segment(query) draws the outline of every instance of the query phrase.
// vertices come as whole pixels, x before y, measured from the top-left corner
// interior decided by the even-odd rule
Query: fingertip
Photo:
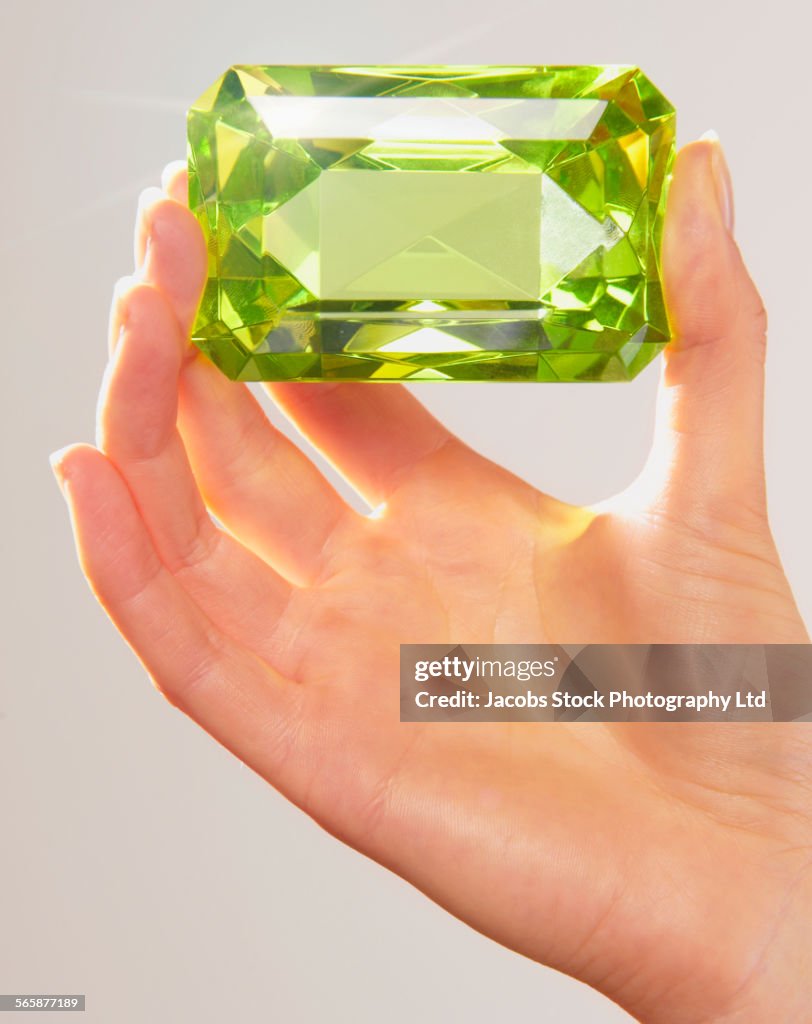
[[[188,168],[185,160],[176,160],[167,164],[161,175],[161,186],[163,190],[170,198],[184,206],[188,205]]]
[[[755,502],[763,502],[763,403],[766,324],[763,306],[732,233],[732,188],[719,138],[713,131],[681,149],[675,162],[673,179],[669,194],[663,245],[664,288],[672,339],[664,353],[664,384],[671,392],[658,417],[658,451],[669,453],[669,503],[696,520],[733,522],[743,493],[757,496]]]
[[[149,237],[144,266],[145,277],[165,295],[185,333],[189,331],[205,281],[208,260],[205,242],[197,220],[189,210],[170,199],[165,198],[145,211],[145,232]]]
[[[690,231],[717,229],[723,226],[713,180],[713,153],[717,143],[710,138],[704,137],[683,146],[678,152],[674,163],[673,176],[669,191],[666,219],[666,239],[678,232],[685,234]]]
[[[732,178],[724,150],[717,135],[714,144],[712,159],[712,167],[717,194],[717,199],[724,224],[729,234],[734,236],[735,219],[734,196]]]
[[[124,275],[116,281],[113,288],[108,328],[108,356],[113,356],[121,339],[124,330],[127,305],[127,298],[130,292],[142,282],[141,275]]]
[[[668,198],[662,251],[664,287],[669,316],[675,339],[670,348],[687,348],[700,341],[713,340],[723,336],[734,313],[742,282],[747,276],[730,229],[732,224],[732,200],[720,163],[724,158],[715,134],[715,132],[683,147],[677,155]]]
[[[124,458],[145,457],[160,448],[174,427],[176,417],[178,378],[187,346],[172,310],[163,294],[148,282],[138,282],[122,294],[119,304],[121,325],[119,342],[104,377],[97,406],[96,433],[98,446],[106,453]]]
[[[73,484],[86,474],[88,470],[92,470],[99,459],[104,460],[104,455],[92,445],[85,443],[73,443],[56,450],[49,455],[49,462],[56,480],[65,498],[69,498],[68,486]]]
[[[701,135],[699,141],[704,141],[719,142],[719,136],[715,129],[708,129]]]
[[[145,211],[155,204],[166,199],[165,193],[158,186],[150,186],[143,189],[139,194],[136,211],[136,219],[142,217]]]
[[[162,292],[147,281],[133,279],[120,293],[117,300],[119,330],[110,369],[117,371],[123,362],[126,377],[133,378],[149,372],[153,380],[159,373],[170,372],[177,373],[186,347],[171,308]]]
[[[152,283],[137,275],[121,277],[114,287],[114,305],[116,321],[119,327],[119,337],[131,327],[153,327],[156,318],[167,311],[167,306],[159,291]],[[165,317],[161,321],[162,325]]]
[[[666,222],[666,236],[673,227],[695,230],[699,227],[721,229],[732,237],[734,221],[732,180],[724,151],[717,133],[710,129],[697,140],[683,146],[677,155],[670,189]]]
[[[184,245],[184,253],[187,248],[192,248],[195,256],[201,253],[205,254],[205,245],[201,231],[196,219],[189,209],[180,205],[164,195],[161,200],[145,210],[146,226],[151,239],[155,241],[159,239],[166,244]]]
[[[144,263],[148,241],[148,233],[144,230],[145,216],[150,207],[166,198],[164,192],[156,186],[149,186],[141,191],[137,201],[133,247],[133,254],[134,266],[137,271]]]
[[[62,494],[66,496],[66,476],[64,468],[64,463],[67,456],[70,451],[71,446],[67,446],[52,452],[49,456],[49,464]]]
[[[113,462],[99,449],[89,444],[81,443],[68,446],[53,454],[52,459],[66,499],[75,546],[80,565],[93,593],[109,613],[109,599],[123,592],[126,598],[147,563],[147,573],[157,565],[157,557],[148,548],[141,558],[135,547],[147,548],[137,533],[139,526],[138,514],[126,484]]]
[[[183,161],[173,161],[165,167],[161,177],[162,188],[152,187],[143,190],[139,198],[134,243],[134,256],[136,275],[147,278],[164,293],[184,332],[189,332],[200,299],[206,275],[208,258],[202,230],[187,204],[188,171]],[[111,347],[118,332],[111,323]]]

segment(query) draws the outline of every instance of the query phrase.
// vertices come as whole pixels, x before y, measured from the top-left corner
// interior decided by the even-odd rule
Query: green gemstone
[[[670,337],[660,281],[659,252],[665,197],[674,152],[675,110],[637,68],[624,66],[520,67],[407,67],[234,66],[193,105],[188,114],[190,204],[206,235],[210,269],[192,339],[230,378],[244,380],[376,380],[616,381],[632,379],[662,348]]]

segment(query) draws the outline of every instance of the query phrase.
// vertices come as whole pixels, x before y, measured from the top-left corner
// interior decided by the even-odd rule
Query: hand
[[[650,1022],[810,1021],[799,980],[812,966],[809,918],[812,901],[812,734],[802,726],[451,724],[400,724],[396,708],[400,642],[806,642],[807,638],[769,533],[762,461],[764,313],[729,229],[725,162],[717,142],[708,139],[680,151],[670,195],[664,254],[668,304],[676,336],[666,354],[659,421],[650,465],[635,486],[598,509],[573,508],[535,490],[462,445],[402,387],[358,384],[270,384],[272,399],[379,513],[367,518],[349,509],[308,459],[271,426],[247,388],[227,381],[187,341],[206,270],[201,232],[184,203],[185,179],[176,168],[165,175],[166,194],[141,205],[135,239],[141,280],[118,291],[112,315],[112,353],[99,412],[99,447],[75,446],[58,453],[54,468],[69,504],[82,567],[99,599],[165,696],[330,831],[392,869],[479,930],[526,955],[585,980]]]

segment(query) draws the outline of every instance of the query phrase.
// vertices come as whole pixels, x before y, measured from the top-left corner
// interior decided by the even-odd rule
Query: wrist
[[[798,850],[775,852],[769,860],[786,857],[797,865],[774,885],[764,886],[764,875],[773,875],[774,865],[768,862],[755,866],[752,883],[725,893],[719,900],[709,895],[706,912],[709,918],[715,916],[720,902],[726,904],[727,913],[720,915],[712,928],[698,929],[687,944],[691,951],[684,985],[676,981],[671,997],[667,986],[658,1000],[641,1007],[627,1006],[645,1024],[807,1024],[811,1021],[809,980],[812,976],[812,850],[804,850],[804,863],[797,866]],[[759,908],[753,906],[768,888],[772,897]]]
[[[812,847],[808,840],[808,826],[799,821],[778,843],[775,833],[769,840],[755,827],[714,837],[691,830],[689,855],[676,838],[670,848],[640,850],[635,872],[639,884],[628,890],[582,950],[579,964],[564,965],[564,969],[600,990],[645,1024],[811,1024],[809,980],[812,976]]]

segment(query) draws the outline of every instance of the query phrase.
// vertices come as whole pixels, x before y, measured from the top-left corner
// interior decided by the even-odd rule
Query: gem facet
[[[669,335],[660,282],[659,251],[665,196],[674,150],[674,108],[636,67],[417,67],[234,66],[193,105],[188,114],[190,205],[204,230],[209,252],[209,275],[192,338],[229,377],[241,379],[588,381],[630,380],[661,350]]]

